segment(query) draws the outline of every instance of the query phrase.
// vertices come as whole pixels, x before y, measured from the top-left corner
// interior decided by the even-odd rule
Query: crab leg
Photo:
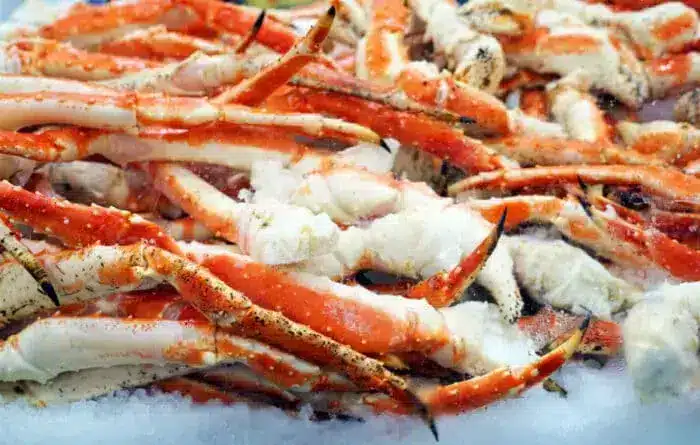
[[[681,279],[694,281],[700,274],[700,254],[695,250],[678,242],[656,230],[638,226],[594,207],[586,209],[578,202],[570,199],[564,200],[550,196],[530,196],[483,200],[469,200],[469,206],[483,215],[487,220],[495,221],[507,207],[506,228],[514,227],[524,222],[543,222],[552,224],[569,238],[592,249],[598,254],[615,262],[636,267],[656,266]],[[592,212],[593,219],[588,215]]]
[[[311,169],[326,165],[360,164],[368,168],[384,170],[387,163],[394,155],[373,144],[361,144],[338,153],[315,148],[310,144],[297,141],[293,134],[280,128],[264,126],[240,126],[224,124],[216,124],[186,130],[154,128],[147,128],[135,136],[77,127],[46,128],[34,133],[21,133],[0,130],[0,153],[31,159],[42,162],[63,162],[79,160],[94,155],[101,155],[113,162],[125,166],[131,163],[145,161],[165,161],[200,162],[222,165],[241,170],[249,171],[256,160],[275,159],[286,165],[295,164],[309,164]]]
[[[73,48],[69,45],[53,41],[37,39],[24,39],[7,43],[0,51],[0,59],[4,59],[1,71],[10,74],[55,77],[60,77],[85,81],[96,81],[108,79],[158,66],[159,64],[143,60],[112,56],[96,53],[91,53]]]
[[[278,62],[262,71],[252,78],[245,80],[231,89],[227,90],[211,101],[216,104],[222,104],[233,102],[244,105],[255,106],[262,102],[277,88],[285,83],[302,68],[314,59],[313,55],[319,52],[323,43],[328,35],[336,15],[336,8],[332,5],[325,14],[317,22],[307,35],[281,57]]]
[[[651,155],[634,151],[629,151],[608,142],[591,142],[560,137],[554,137],[531,135],[515,135],[503,138],[489,139],[483,141],[496,152],[517,162],[524,166],[560,166],[564,165],[611,164],[664,165],[662,161]]]
[[[533,168],[500,171],[483,173],[463,180],[450,186],[449,193],[453,196],[469,190],[482,189],[499,189],[503,191],[561,183],[576,183],[583,181],[588,184],[633,185],[638,185],[651,194],[671,200],[676,204],[694,209],[700,209],[700,179],[684,174],[674,169],[652,166],[590,165],[568,166]]]
[[[135,216],[128,212],[96,206],[87,206],[54,199],[12,185],[3,180],[0,184],[0,209],[12,219],[58,237],[70,246],[92,245],[96,243],[115,244],[127,244],[142,241],[161,247],[174,252],[179,252],[179,249],[172,239],[166,236],[158,226]]]
[[[0,94],[0,110],[11,111],[10,115],[0,120],[0,128],[13,130],[27,126],[45,124],[68,124],[100,129],[115,130],[137,133],[149,125],[163,125],[186,128],[221,122],[248,125],[266,125],[289,129],[315,137],[342,137],[357,141],[379,142],[379,135],[364,127],[336,119],[326,118],[322,116],[296,113],[281,115],[237,105],[218,105],[204,99],[153,95],[146,96],[130,92],[120,92],[106,96],[88,96],[83,94],[61,93],[39,93]]]
[[[306,209],[296,206],[274,203],[257,204],[237,203],[189,170],[176,164],[152,163],[147,168],[153,179],[155,187],[164,193],[166,197],[202,223],[217,236],[221,236],[239,245],[243,251],[250,253],[253,257],[267,264],[285,264],[299,261],[330,252],[337,241],[338,229],[326,214],[314,215]]]
[[[125,365],[106,368],[85,369],[80,371],[64,373],[45,383],[40,383],[32,381],[0,382],[0,396],[3,402],[7,403],[20,399],[25,400],[37,407],[43,407],[74,402],[98,397],[125,388],[143,386],[162,379],[193,372],[191,367],[175,365],[162,366],[142,365]]]
[[[135,31],[116,40],[105,42],[96,49],[98,53],[124,57],[145,59],[153,62],[157,61],[182,60],[197,52],[210,55],[229,53],[233,48],[227,44],[203,39],[182,33],[170,32],[164,25],[158,25],[147,29]]]
[[[456,80],[466,83],[476,88],[492,92],[498,88],[505,68],[505,61],[503,50],[497,40],[490,36],[481,34],[475,31],[458,16],[456,6],[449,1],[443,0],[408,0],[415,14],[426,22],[426,33],[433,41],[436,47],[447,55],[448,67],[454,72]]]
[[[259,13],[238,5],[211,0],[140,0],[136,3],[118,4],[73,8],[67,15],[39,29],[39,34],[43,37],[58,40],[67,40],[80,47],[90,47],[122,37],[136,29],[161,24],[166,25],[169,30],[180,31],[210,29],[220,33],[229,33],[244,35],[251,29]],[[276,21],[268,20],[263,25],[255,40],[279,52],[286,52],[293,46],[296,36],[292,30]]]
[[[266,106],[282,111],[287,110],[312,110],[316,112],[333,115],[349,121],[365,124],[382,135],[396,139],[404,145],[411,146],[436,156],[470,172],[489,171],[501,167],[510,166],[514,164],[496,155],[479,141],[464,136],[449,125],[420,115],[396,110],[388,106],[330,92],[316,91],[305,88],[292,88],[284,87],[266,101]]]
[[[475,374],[481,374],[491,369],[501,360],[475,344],[470,346],[480,334],[457,329],[470,317],[480,317],[484,310],[464,303],[454,308],[436,309],[423,300],[413,300],[391,295],[376,294],[361,287],[343,285],[322,277],[302,272],[281,272],[225,249],[217,249],[210,247],[183,246],[189,256],[233,287],[242,290],[261,306],[281,311],[293,319],[327,333],[340,341],[366,353],[406,352],[411,351],[424,352],[445,367]],[[510,326],[503,324],[495,309],[489,309],[488,317],[495,315],[496,329],[504,329],[517,342],[513,346],[513,351],[522,347],[518,334],[510,331]],[[268,291],[279,286],[286,289],[286,298],[279,298]],[[348,319],[356,320],[351,326],[341,321]],[[372,332],[373,336],[367,336],[366,332]]]
[[[651,154],[672,164],[682,166],[693,160],[700,158],[700,131],[691,125],[667,121],[655,121],[642,124],[630,122],[621,122],[617,124],[617,130],[624,143],[628,148],[643,154]],[[683,104],[679,100],[678,105]]]
[[[696,52],[689,52],[687,53],[671,55],[656,59],[647,62],[645,67],[650,83],[651,91],[654,98],[661,98],[666,96],[673,90],[688,85],[697,84],[700,80],[700,54]]]
[[[437,386],[426,385],[419,390],[420,397],[430,406],[434,413],[440,415],[456,414],[476,409],[506,398],[516,396],[546,379],[562,366],[576,351],[588,327],[590,319],[585,318],[566,341],[545,356],[521,369],[515,370],[504,368],[493,371],[489,374],[446,386]],[[343,394],[321,394],[308,397],[313,406],[327,409],[331,412],[345,412],[356,413],[358,408],[367,407],[377,413],[409,414],[405,407],[380,395],[344,393]]]
[[[452,305],[476,279],[478,274],[483,268],[488,258],[493,252],[503,231],[507,213],[507,209],[490,234],[477,247],[474,251],[464,256],[458,265],[449,272],[439,272],[411,287],[406,294],[406,298],[425,298],[433,307],[444,307]]]
[[[636,58],[633,53],[624,46],[613,41],[607,31],[582,25],[572,26],[553,20],[549,27],[536,28],[522,38],[504,40],[503,47],[509,59],[519,67],[531,69],[543,73],[554,73],[564,76],[580,71],[592,86],[606,91],[628,106],[638,109],[649,96],[649,85],[642,65]],[[605,59],[604,63],[598,62]]]
[[[572,315],[545,307],[532,316],[526,316],[518,319],[518,327],[533,338],[538,339],[543,346],[548,345],[557,346],[567,339],[565,335],[581,323],[584,317]],[[604,358],[613,357],[621,351],[623,339],[620,325],[614,322],[593,318],[577,349],[576,354],[587,356],[600,356]]]

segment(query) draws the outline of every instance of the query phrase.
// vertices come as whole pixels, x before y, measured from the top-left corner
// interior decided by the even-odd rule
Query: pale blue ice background
[[[110,398],[39,410],[17,404],[0,407],[0,444],[78,445],[99,443],[103,445],[146,444],[236,444],[246,445],[317,444],[347,445],[400,443],[404,445],[434,443],[427,429],[414,421],[384,417],[372,419],[363,424],[333,422],[320,424],[291,419],[275,410],[251,410],[246,407],[194,406],[179,398],[166,396],[151,398],[138,396]],[[559,380],[570,392],[566,401],[539,389],[531,391],[522,398],[505,402],[483,411],[439,420],[441,443],[453,445],[508,444],[529,445],[550,444],[583,445],[628,444],[643,445],[700,443],[700,394],[694,394],[680,400],[652,405],[639,404],[629,381],[619,367],[612,365],[601,371],[592,370],[573,364],[561,373]],[[0,0],[0,21],[18,4],[21,0]]]

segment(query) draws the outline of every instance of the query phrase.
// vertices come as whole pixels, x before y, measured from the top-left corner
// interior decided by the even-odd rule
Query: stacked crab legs
[[[129,159],[127,155],[120,164],[137,164],[169,200],[203,222],[212,232],[238,244],[241,254],[213,245],[191,246],[179,244],[154,223],[123,211],[75,204],[5,183],[0,184],[0,208],[22,229],[44,234],[55,243],[36,242],[28,258],[46,275],[27,275],[26,259],[17,254],[5,263],[6,283],[22,290],[3,300],[3,324],[14,333],[3,342],[4,381],[50,381],[48,387],[22,383],[40,393],[75,385],[75,376],[84,370],[96,385],[82,393],[95,395],[110,388],[110,379],[140,385],[156,378],[183,374],[183,367],[198,368],[236,362],[254,371],[261,361],[280,363],[281,372],[271,365],[261,377],[286,390],[319,390],[323,388],[386,392],[390,398],[361,395],[366,404],[406,413],[417,410],[433,429],[432,413],[460,412],[519,392],[547,378],[575,352],[589,320],[584,320],[567,341],[520,371],[498,367],[503,363],[465,350],[470,337],[450,327],[451,310],[443,313],[421,299],[444,291],[440,299],[455,299],[473,280],[496,245],[503,224],[481,232],[488,235],[473,252],[463,251],[458,267],[448,273],[439,272],[414,288],[409,298],[377,295],[360,287],[338,284],[322,276],[287,270],[332,250],[339,229],[331,219],[301,206],[279,200],[236,201],[169,159]],[[261,129],[315,137],[331,137],[347,144],[366,143],[337,154],[309,151],[308,161],[283,149],[277,160],[310,171],[346,164],[363,172],[362,161],[375,170],[386,156],[376,134],[359,126],[316,116],[271,114],[251,107],[265,99],[264,91],[286,82],[299,66],[304,52],[313,53],[326,36],[336,10],[332,7],[314,29],[277,63],[212,100],[150,95],[76,83],[53,83],[58,89],[42,91],[20,78],[11,79],[22,92],[7,98],[5,106],[27,111],[2,123],[15,149],[22,149],[46,133],[12,133],[13,129],[51,124],[81,125],[82,131],[137,139],[149,131],[182,134],[208,126],[223,133]],[[417,392],[380,362],[357,351],[380,357],[392,353],[419,353],[446,366],[483,376],[454,386],[427,388]],[[41,337],[58,329],[65,333],[67,352],[79,354],[62,365],[40,351]],[[316,325],[316,329],[282,315],[303,301],[315,301],[320,308],[336,299],[339,306],[333,312],[299,313],[292,316]],[[129,296],[129,304],[120,304],[116,295],[164,284],[171,288],[167,301],[157,299],[158,294]],[[62,305],[86,301],[51,314],[45,289],[47,280]],[[331,332],[338,309],[368,326],[336,324],[338,333]],[[297,242],[284,244],[289,223],[300,223],[300,232],[291,234]],[[368,343],[367,329],[385,331],[388,337]],[[288,379],[294,373],[314,374],[302,385]],[[79,142],[70,126],[63,129],[69,139],[52,139],[73,144]],[[191,315],[173,315],[173,303]],[[278,297],[288,291],[294,296],[288,303]],[[104,152],[92,152],[110,158],[111,147]],[[137,368],[150,366],[153,372],[138,372]],[[395,338],[398,329],[404,331],[404,339]],[[383,312],[384,324],[374,320]],[[164,310],[153,312],[160,302]],[[70,347],[84,341],[82,348]],[[113,353],[103,350],[108,343]]]

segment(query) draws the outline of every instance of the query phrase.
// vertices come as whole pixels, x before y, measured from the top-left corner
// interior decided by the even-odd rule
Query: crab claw
[[[233,102],[240,104],[251,106],[259,105],[263,101],[278,88],[284,84],[307,64],[316,60],[315,56],[320,50],[322,45],[329,33],[336,15],[336,7],[331,5],[324,16],[322,16],[304,38],[298,41],[293,48],[282,56],[279,61],[268,67],[256,75],[227,90],[212,100],[214,103],[223,104]]]
[[[533,363],[518,371],[514,371],[506,368],[493,371],[486,375],[465,381],[442,387],[425,395],[424,400],[436,413],[445,414],[457,413],[485,406],[498,400],[518,395],[549,377],[569,360],[578,348],[588,328],[591,318],[589,314],[583,320],[567,341]]]
[[[256,37],[262,27],[266,17],[266,10],[262,10],[256,19],[249,31],[236,46],[233,51],[237,54],[241,54],[245,52],[255,40]]]
[[[29,249],[16,238],[13,232],[11,224],[4,215],[0,214],[0,248],[5,251],[15,259],[32,277],[39,285],[43,292],[52,302],[55,306],[59,306],[60,304],[58,295],[48,276],[46,271],[38,260]]]
[[[450,305],[463,294],[466,289],[472,284],[495,248],[503,232],[507,215],[507,208],[505,208],[497,224],[485,239],[471,252],[465,255],[457,266],[448,272],[440,272],[416,284],[408,290],[406,297],[418,299],[425,298],[433,307],[445,307]]]
[[[591,317],[587,315],[568,339],[558,347],[524,368],[517,371],[506,368],[498,369],[479,377],[445,386],[424,386],[417,391],[425,404],[437,415],[457,414],[483,407],[502,399],[519,395],[528,389],[544,381],[568,361],[578,348],[587,330]],[[314,407],[320,406],[331,412],[356,413],[358,408],[367,407],[377,413],[411,414],[411,408],[381,394],[346,393],[322,393],[310,395],[309,400]]]

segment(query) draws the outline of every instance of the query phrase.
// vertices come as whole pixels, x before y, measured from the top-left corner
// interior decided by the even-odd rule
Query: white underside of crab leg
[[[6,403],[21,399],[35,406],[42,407],[74,402],[98,397],[122,389],[146,385],[162,379],[191,373],[193,369],[187,366],[170,365],[166,366],[140,365],[125,365],[106,368],[97,368],[65,373],[43,384],[31,381],[11,382],[0,382],[0,399]]]

